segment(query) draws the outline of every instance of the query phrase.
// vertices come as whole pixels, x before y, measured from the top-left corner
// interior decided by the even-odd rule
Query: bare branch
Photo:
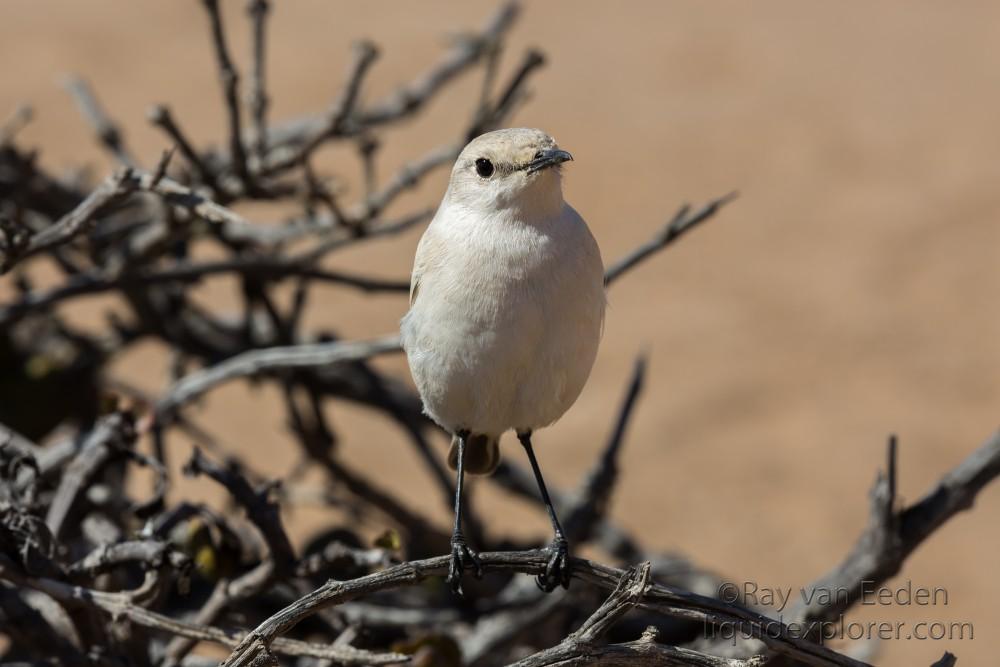
[[[372,106],[348,115],[335,136],[348,136],[369,131],[380,125],[404,119],[415,114],[447,84],[463,72],[490,55],[513,23],[519,11],[518,3],[510,2],[503,6],[486,23],[480,32],[461,37],[453,48],[437,63],[409,84],[403,86]],[[269,173],[278,168],[284,169],[296,163],[296,159],[289,156],[288,149],[295,155],[300,155],[299,147],[329,133],[331,115],[327,113],[321,116],[296,119],[270,128],[273,144],[281,144],[280,156],[272,155],[275,164],[267,169]]]
[[[159,196],[168,204],[185,208],[210,223],[219,225],[227,238],[235,242],[269,243],[282,239],[282,230],[253,225],[236,213],[198,194],[189,188],[159,174],[152,174],[126,168],[116,172],[108,178],[72,211],[64,216],[56,223],[31,237],[24,248],[12,252],[10,248],[0,265],[0,273],[4,272],[23,259],[66,243],[94,225],[97,218],[109,208],[135,191],[149,191]]]
[[[605,514],[618,474],[617,456],[623,443],[625,432],[637,400],[642,390],[647,360],[641,355],[635,362],[633,373],[611,435],[601,457],[597,462],[573,500],[563,511],[565,519],[564,523],[568,538],[573,541],[586,541],[593,530]]]
[[[23,453],[33,455],[41,451],[39,446],[21,434],[0,422],[0,446],[11,446]]]
[[[134,592],[112,593],[70,585],[50,578],[32,578],[21,575],[11,566],[5,556],[0,555],[0,578],[20,586],[24,586],[40,591],[69,606],[81,606],[99,611],[113,619],[126,618],[133,623],[155,630],[187,638],[235,647],[246,637],[245,633],[228,631],[213,627],[196,625],[173,619],[145,608],[133,602]],[[270,647],[278,653],[294,656],[308,656],[330,659],[349,665],[393,664],[409,662],[409,656],[395,653],[375,653],[353,647],[311,644],[307,642],[279,637]]]
[[[278,506],[270,498],[270,484],[261,489],[254,489],[244,475],[234,466],[224,468],[206,459],[196,447],[184,469],[185,474],[193,476],[206,475],[227,489],[237,503],[246,511],[248,518],[261,533],[269,549],[268,558],[274,561],[275,574],[282,575],[290,568],[295,560],[294,552],[282,523]]]
[[[64,473],[55,497],[49,506],[46,521],[54,537],[59,538],[74,507],[79,494],[84,491],[87,484],[96,473],[119,448],[130,448],[136,436],[132,416],[126,413],[115,413],[102,419],[86,437],[77,455]]]
[[[692,665],[710,667],[756,667],[764,664],[766,660],[763,656],[755,656],[746,660],[722,658],[690,650],[655,643],[656,627],[650,627],[639,641],[600,647],[596,642],[621,616],[641,603],[649,586],[650,563],[646,562],[626,571],[609,597],[579,628],[556,646],[539,652],[511,664],[510,667],[537,667],[581,665]]]
[[[167,105],[155,105],[148,111],[147,115],[150,122],[164,131],[181,153],[194,169],[200,181],[215,192],[219,192],[219,185],[216,178],[216,174],[210,169],[182,131],[174,119]]]
[[[4,146],[12,142],[16,136],[33,118],[33,110],[31,106],[27,104],[20,104],[9,117],[0,124],[0,147]]]
[[[251,350],[213,366],[186,376],[176,383],[156,405],[156,412],[161,418],[184,403],[225,382],[258,374],[296,368],[324,366],[347,361],[357,361],[400,350],[398,336],[394,335],[368,341],[319,343]]]
[[[299,164],[307,164],[311,155],[323,142],[344,132],[347,120],[354,111],[361,85],[365,75],[378,56],[378,50],[370,41],[362,41],[354,45],[353,59],[349,67],[345,86],[337,99],[329,109],[316,129],[293,151],[267,167],[267,173],[279,172]]]
[[[23,250],[12,253],[8,250],[6,255],[0,263],[0,274],[10,270],[16,263],[38,253],[46,251],[68,242],[94,224],[97,217],[107,209],[135,190],[137,186],[132,170],[124,168],[108,178],[72,211],[61,218],[56,223],[31,237]]]
[[[935,662],[931,667],[953,667],[957,661],[956,656],[946,651],[942,657],[942,658]]]
[[[386,222],[382,224],[374,224],[370,221],[355,228],[351,228],[338,234],[332,234],[310,250],[302,252],[298,257],[299,262],[311,263],[334,251],[348,247],[352,247],[363,240],[395,236],[413,227],[428,221],[433,217],[435,209],[424,209],[395,221]]]
[[[447,573],[450,555],[405,563],[351,581],[332,581],[273,615],[246,636],[224,663],[224,667],[245,666],[265,657],[272,642],[306,618],[325,608],[382,590],[412,585],[432,576],[443,576]],[[712,625],[729,623],[762,640],[772,649],[791,656],[807,664],[819,666],[866,667],[864,663],[836,653],[824,647],[798,638],[784,625],[738,606],[650,583],[636,602],[638,606],[670,616],[695,620]],[[535,575],[543,571],[548,560],[546,550],[481,553],[480,558],[484,571],[514,571]],[[573,577],[607,590],[614,590],[625,573],[621,570],[573,557],[571,571]]]
[[[631,642],[588,648],[585,651],[568,647],[558,647],[562,650],[552,652],[534,662],[527,663],[523,661],[514,664],[519,666],[523,664],[538,667],[549,665],[561,667],[578,667],[584,665],[600,665],[607,667],[659,666],[664,667],[761,667],[767,663],[767,658],[760,656],[754,656],[747,659],[729,658],[714,656],[689,649],[656,643],[653,638],[656,632],[650,632],[642,639]]]
[[[254,138],[253,142],[255,151],[259,160],[263,160],[267,151],[267,122],[266,117],[269,104],[265,83],[265,44],[265,29],[269,8],[269,0],[248,0],[247,11],[252,20],[253,32],[253,45],[252,58],[253,64],[250,93],[248,97],[248,103],[253,120]]]
[[[165,176],[171,160],[175,151],[173,147],[164,151],[163,152],[155,170],[154,170],[150,184],[150,187],[155,189]]]
[[[525,95],[524,87],[530,74],[536,69],[545,64],[545,59],[541,52],[534,50],[529,50],[520,65],[512,76],[504,91],[500,94],[495,103],[480,107],[477,112],[475,121],[465,138],[467,141],[483,133],[498,127]]]
[[[255,489],[235,463],[224,468],[207,459],[195,448],[190,459],[184,468],[184,473],[191,476],[206,475],[224,487],[238,504],[244,508],[248,519],[262,536],[268,548],[267,556],[255,567],[233,580],[223,580],[218,582],[209,598],[198,612],[194,620],[199,625],[208,625],[213,623],[231,603],[260,595],[277,580],[281,580],[291,573],[295,560],[294,550],[285,531],[278,506],[270,497],[274,484],[266,483]],[[195,642],[191,638],[177,637],[167,645],[165,665],[176,665],[193,647]]]
[[[421,550],[442,549],[448,544],[449,536],[437,529],[428,521],[396,498],[393,494],[378,486],[331,457],[316,461],[326,469],[335,482],[342,485],[353,495],[362,499],[372,507],[383,513],[408,533],[410,544]]]
[[[380,548],[368,549],[352,548],[340,542],[331,542],[322,551],[301,559],[297,565],[296,576],[307,577],[326,572],[331,563],[346,561],[357,567],[369,568],[386,567],[393,562],[392,554],[388,550]]]
[[[537,51],[532,51],[527,54],[525,61],[513,76],[496,104],[480,108],[464,136],[456,143],[435,148],[417,161],[403,166],[381,190],[368,195],[351,217],[363,222],[377,216],[403,192],[414,187],[429,173],[440,167],[452,164],[466,143],[471,139],[495,127],[511,112],[518,95],[531,72],[544,64],[544,59]]]
[[[569,640],[574,642],[591,643],[603,635],[628,611],[636,607],[643,599],[650,585],[650,563],[647,561],[634,568],[630,568],[624,572],[616,587],[608,598],[580,628],[569,636]]]
[[[0,324],[9,323],[33,310],[41,310],[74,298],[113,291],[160,285],[170,283],[189,284],[217,275],[232,274],[264,281],[278,281],[294,278],[346,286],[369,292],[386,292],[404,294],[409,290],[408,280],[385,280],[314,268],[294,257],[285,259],[268,256],[244,255],[232,259],[201,263],[183,263],[161,270],[128,270],[115,276],[105,276],[95,272],[80,273],[67,279],[60,285],[44,291],[34,291],[9,304],[0,307]]]
[[[117,125],[107,114],[98,102],[90,87],[83,78],[72,76],[65,80],[65,88],[73,97],[81,113],[94,130],[101,144],[123,165],[127,167],[134,167],[138,166],[125,145],[121,131]]]
[[[523,591],[526,598],[532,596],[519,604],[502,605],[498,610],[480,617],[468,635],[460,638],[460,644],[466,663],[473,666],[485,663],[499,652],[512,645],[518,638],[536,628],[570,603],[568,592],[558,589],[549,594],[542,592],[533,582],[527,584],[516,580],[511,582],[505,591],[516,587]],[[506,597],[506,592],[497,597]]]
[[[632,562],[646,557],[634,539],[605,516],[610,496],[617,478],[617,456],[624,441],[624,434],[643,386],[646,362],[642,356],[636,362],[615,426],[602,454],[579,488],[570,494],[549,487],[549,493],[559,511],[565,518],[565,528],[570,542],[584,542],[594,537],[607,552],[627,562]],[[534,502],[539,502],[533,477],[530,473],[508,462],[503,462],[490,479],[511,493]]]
[[[871,506],[868,525],[844,561],[833,570],[802,589],[840,591],[847,593],[824,598],[822,603],[810,595],[811,601],[800,601],[783,614],[783,618],[803,629],[804,638],[819,640],[824,623],[838,619],[861,598],[865,590],[875,589],[900,571],[905,560],[923,541],[955,514],[971,507],[978,492],[1000,474],[1000,430],[944,477],[920,501],[905,509],[895,511],[896,465],[896,451],[895,438],[890,438],[887,475],[879,474],[870,494]],[[718,646],[720,641],[698,641],[697,647]],[[760,643],[750,642],[743,649],[753,651],[760,650]],[[784,664],[776,658],[775,665]]]
[[[637,248],[608,268],[605,273],[605,284],[609,285],[626,272],[653,254],[664,248],[700,223],[714,216],[718,209],[736,198],[737,193],[733,192],[709,202],[699,209],[692,213],[688,205],[682,206],[669,223],[650,241]]]
[[[488,21],[481,33],[462,39],[441,61],[412,83],[401,88],[382,101],[375,104],[359,113],[358,125],[367,127],[398,120],[416,113],[433,95],[452,79],[489,52],[493,44],[510,28],[520,9],[516,3],[510,2],[502,7]]]
[[[397,197],[403,192],[416,186],[422,178],[435,169],[452,163],[458,155],[464,144],[453,144],[435,148],[416,161],[400,168],[387,185],[367,199],[354,213],[352,217],[364,221],[369,220],[377,216]]]
[[[813,583],[805,590],[850,590],[850,596],[840,596],[824,604],[801,604],[789,612],[787,618],[806,623],[836,619],[861,598],[864,586],[877,586],[898,573],[907,557],[943,524],[958,512],[971,508],[978,492],[1000,475],[1000,431],[998,431],[954,469],[942,477],[938,484],[914,504],[904,509],[896,510],[896,451],[895,438],[890,439],[888,450],[888,470],[886,475],[880,474],[871,492],[872,504],[868,527],[858,540],[850,553],[839,566]]]
[[[233,64],[228,51],[218,0],[201,0],[209,16],[211,27],[211,32],[220,80],[223,90],[225,105],[228,113],[229,127],[229,144],[234,170],[245,187],[250,187],[251,179],[245,150],[242,142],[241,115],[239,97],[239,75]]]
[[[154,540],[134,540],[100,546],[69,568],[70,574],[85,574],[90,577],[113,569],[124,563],[138,563],[157,569],[169,562],[174,569],[181,569],[188,566],[189,559],[167,543]]]

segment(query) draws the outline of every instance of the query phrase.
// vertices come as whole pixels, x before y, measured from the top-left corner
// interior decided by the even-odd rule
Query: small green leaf
[[[378,537],[375,539],[374,543],[377,547],[393,551],[400,551],[402,548],[402,539],[398,531],[392,529],[388,529]]]

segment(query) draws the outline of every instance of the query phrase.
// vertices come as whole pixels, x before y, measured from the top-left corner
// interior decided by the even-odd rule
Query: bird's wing
[[[409,304],[412,308],[418,293],[419,289],[419,276],[414,270],[411,280],[409,296]]]
[[[419,290],[421,278],[431,261],[435,251],[436,244],[434,240],[434,229],[433,222],[424,233],[419,242],[415,255],[411,278],[409,298],[409,306],[413,306],[417,298]]]
[[[427,263],[426,259],[427,233],[421,239],[416,253],[414,259],[414,263],[411,278],[409,297],[409,305],[412,308],[417,298],[419,290],[421,277],[425,269]]]
[[[421,237],[415,253],[413,267],[411,275],[409,304],[411,309],[416,302],[422,281],[427,289],[433,289],[435,272],[439,270],[446,261],[449,250],[448,243],[448,237],[442,228],[448,226],[440,219],[447,213],[442,205]]]

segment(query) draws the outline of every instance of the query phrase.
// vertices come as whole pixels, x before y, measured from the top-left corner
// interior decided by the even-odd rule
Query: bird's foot
[[[481,578],[483,574],[482,566],[478,556],[466,543],[463,536],[459,533],[452,536],[451,543],[451,560],[449,566],[449,571],[446,579],[455,595],[462,596],[461,577],[466,567],[473,567],[476,578]]]
[[[541,590],[547,593],[553,591],[558,585],[568,590],[570,578],[569,555],[568,544],[566,540],[560,536],[555,539],[546,549],[549,553],[549,559],[546,565],[545,571],[536,577],[536,583]]]

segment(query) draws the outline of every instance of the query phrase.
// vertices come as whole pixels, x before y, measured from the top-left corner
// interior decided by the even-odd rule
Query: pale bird
[[[605,307],[604,269],[598,246],[583,218],[562,197],[560,165],[573,158],[543,131],[523,128],[492,131],[471,141],[457,158],[444,199],[419,243],[412,273],[409,310],[401,321],[402,343],[426,413],[453,436],[448,462],[457,472],[452,558],[447,581],[459,593],[462,570],[469,564],[481,573],[477,555],[466,543],[461,529],[463,473],[490,474],[500,462],[499,440],[502,433],[513,429],[526,452],[555,533],[547,568],[537,581],[546,592],[569,582],[568,546],[548,494],[530,441],[533,431],[557,421],[578,398],[591,371],[602,333]]]

